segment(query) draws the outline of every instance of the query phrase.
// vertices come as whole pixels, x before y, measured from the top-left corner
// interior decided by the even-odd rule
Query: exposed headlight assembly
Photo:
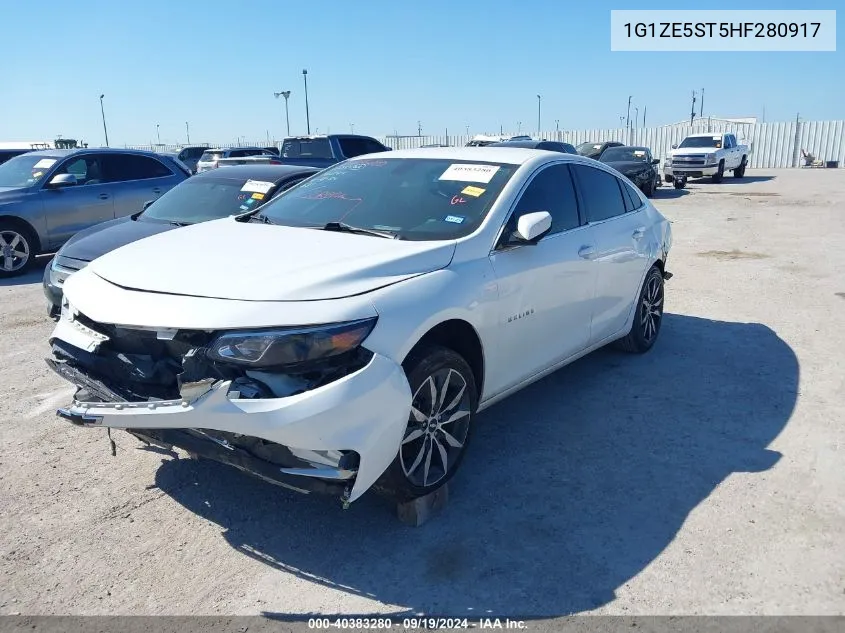
[[[208,347],[208,357],[213,360],[253,367],[275,367],[297,365],[314,361],[324,360],[355,349],[365,340],[375,325],[377,317],[333,324],[263,330],[228,332],[218,336]]]

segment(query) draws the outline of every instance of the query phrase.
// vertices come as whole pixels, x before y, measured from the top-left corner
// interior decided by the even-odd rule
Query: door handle
[[[640,227],[636,229],[635,229],[633,233],[632,234],[632,238],[636,240],[642,239],[644,237],[645,229],[644,227]]]
[[[582,246],[578,252],[578,256],[584,259],[591,259],[595,256],[596,250],[594,246],[589,245],[587,246]]]
[[[100,193],[99,195],[99,199],[104,200],[108,199],[110,198],[110,194],[106,193]]]

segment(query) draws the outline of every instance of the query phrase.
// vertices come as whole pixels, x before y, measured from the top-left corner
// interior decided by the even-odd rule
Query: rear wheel
[[[651,349],[658,337],[662,323],[664,296],[664,283],[663,274],[657,266],[653,266],[648,272],[638,297],[633,323],[627,336],[617,342],[617,346],[626,351],[634,353],[644,353]]]
[[[468,363],[453,350],[440,346],[430,346],[416,353],[405,362],[404,367],[413,394],[408,424],[396,457],[375,486],[380,493],[397,501],[407,501],[433,492],[445,484],[454,475],[463,459],[470,437],[477,403],[477,390],[474,377]]]
[[[746,162],[747,160],[745,156],[743,156],[741,161],[740,166],[733,170],[733,176],[736,178],[743,178],[745,174],[746,166]]]
[[[649,198],[653,197],[655,189],[655,185],[653,180],[650,180],[642,189],[643,193]]]
[[[0,278],[12,277],[24,274],[32,264],[37,253],[36,241],[31,232],[27,229],[11,223],[0,223]]]

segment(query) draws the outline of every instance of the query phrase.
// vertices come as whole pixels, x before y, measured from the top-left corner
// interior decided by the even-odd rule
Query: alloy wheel
[[[30,248],[28,240],[22,235],[14,230],[2,230],[0,233],[0,270],[7,273],[15,272],[21,269],[28,263],[30,256]]]
[[[432,486],[446,477],[452,467],[458,462],[468,437],[471,409],[466,380],[459,371],[447,367],[434,372],[423,381],[413,396],[408,426],[399,453],[402,470],[408,481],[416,486],[424,488]]]
[[[662,317],[662,310],[664,297],[662,279],[658,274],[653,274],[649,278],[643,294],[641,309],[641,326],[644,340],[650,343],[657,335]]]

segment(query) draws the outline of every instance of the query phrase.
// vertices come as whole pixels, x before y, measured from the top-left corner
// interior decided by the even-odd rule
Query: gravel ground
[[[22,279],[0,282],[0,614],[352,614],[424,612],[477,617],[493,613],[538,617],[580,612],[611,614],[845,614],[845,429],[842,425],[845,292],[845,179],[841,170],[758,171],[717,185],[695,181],[686,190],[660,189],[654,203],[674,222],[675,246],[670,256],[666,319],[658,346],[642,358],[603,350],[577,362],[485,412],[444,514],[419,529],[402,526],[380,498],[366,496],[345,512],[333,501],[296,495],[221,466],[146,451],[130,436],[117,432],[118,454],[112,458],[103,431],[75,428],[53,416],[73,391],[43,363],[52,322],[46,319],[38,269]]]

